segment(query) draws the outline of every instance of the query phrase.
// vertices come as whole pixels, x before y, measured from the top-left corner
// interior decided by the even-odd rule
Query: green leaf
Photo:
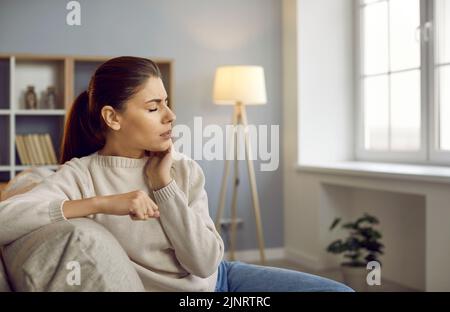
[[[346,223],[342,225],[342,228],[349,229],[357,229],[357,227],[354,223],[348,222],[350,223]]]
[[[331,253],[339,253],[343,252],[344,248],[343,247],[344,245],[342,241],[341,240],[337,240],[333,242],[328,246],[327,251]]]
[[[330,231],[332,230],[338,225],[341,220],[341,218],[335,218],[331,225],[329,229]]]

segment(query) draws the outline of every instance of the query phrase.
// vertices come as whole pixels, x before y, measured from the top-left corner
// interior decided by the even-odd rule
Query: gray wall
[[[28,53],[94,55],[133,55],[171,58],[175,60],[174,100],[177,122],[193,127],[193,116],[203,116],[203,126],[210,124],[226,125],[231,121],[231,107],[220,107],[212,105],[211,95],[215,67],[225,64],[249,64],[260,65],[265,68],[268,99],[268,106],[247,109],[249,122],[258,125],[281,125],[282,114],[281,73],[281,0],[159,0],[134,0],[130,1],[108,0],[81,0],[82,26],[68,27],[65,22],[67,11],[65,7],[68,1],[54,0],[27,1],[23,0],[0,0],[0,53]],[[266,247],[281,247],[283,243],[282,153],[280,145],[280,164],[278,170],[270,172],[257,171],[256,175],[261,205]],[[239,216],[245,220],[238,234],[238,249],[249,249],[258,248],[245,163],[241,161],[240,167],[242,179],[238,202]],[[210,213],[214,220],[217,209],[223,165],[223,161],[199,161],[206,175],[206,187],[209,197]],[[231,192],[228,193],[228,205],[231,200]],[[259,162],[255,162],[255,168],[259,168]]]

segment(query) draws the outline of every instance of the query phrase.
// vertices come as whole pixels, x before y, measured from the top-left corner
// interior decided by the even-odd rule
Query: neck
[[[145,150],[141,150],[126,148],[121,147],[117,146],[114,144],[110,144],[106,143],[104,147],[100,150],[98,151],[98,155],[105,156],[118,156],[122,157],[139,159],[145,157]]]

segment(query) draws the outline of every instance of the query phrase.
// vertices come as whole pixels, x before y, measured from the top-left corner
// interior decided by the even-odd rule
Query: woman
[[[72,218],[89,217],[106,227],[117,239],[127,253],[138,273],[146,290],[153,291],[350,291],[348,287],[330,280],[298,272],[234,262],[222,261],[224,250],[223,242],[209,216],[207,197],[204,187],[204,176],[200,166],[195,161],[172,150],[171,129],[176,117],[167,105],[168,99],[157,64],[148,59],[133,57],[119,57],[107,61],[98,68],[90,81],[88,90],[78,96],[68,115],[61,152],[61,167],[57,172],[29,191],[0,203],[0,245],[7,244],[36,229],[52,222],[68,220]]]

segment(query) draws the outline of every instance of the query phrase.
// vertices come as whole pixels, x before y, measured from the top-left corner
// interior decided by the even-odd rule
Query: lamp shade
[[[220,105],[233,105],[237,102],[240,102],[246,105],[261,105],[267,103],[266,92],[264,70],[261,66],[222,66],[217,68],[215,75],[213,98],[214,103]]]

